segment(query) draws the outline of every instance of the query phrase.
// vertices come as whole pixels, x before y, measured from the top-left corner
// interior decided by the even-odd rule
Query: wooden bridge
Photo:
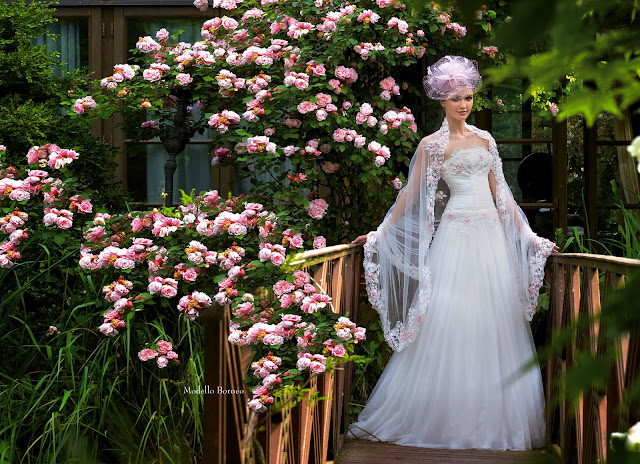
[[[345,439],[353,367],[348,364],[330,374],[312,377],[307,384],[311,391],[293,408],[259,415],[249,412],[246,405],[250,395],[207,395],[205,399],[204,422],[204,463],[209,464],[278,464],[497,463],[547,463],[588,464],[605,461],[607,448],[606,440],[609,432],[626,430],[630,424],[628,414],[618,412],[625,390],[640,365],[640,334],[632,333],[619,340],[620,356],[611,374],[607,389],[585,391],[575,411],[565,402],[552,402],[558,376],[574,364],[576,350],[588,348],[595,353],[603,348],[598,337],[598,326],[594,323],[574,340],[562,354],[552,358],[543,369],[546,396],[547,448],[527,452],[468,450],[445,450],[407,447],[381,442]],[[600,274],[604,274],[604,295],[624,285],[624,277],[640,267],[640,261],[606,256],[579,254],[555,254],[550,257],[547,268],[551,281],[549,333],[573,323],[578,316],[593,316],[600,312]],[[361,282],[361,245],[338,245],[324,249],[305,252],[300,261],[318,284],[332,297],[335,312],[348,315],[357,322]],[[242,380],[251,356],[250,349],[227,343],[229,309],[221,308],[205,317],[205,384],[214,389],[221,386],[229,390],[244,390]],[[255,427],[258,445],[242,439]],[[308,401],[316,393],[332,401]]]

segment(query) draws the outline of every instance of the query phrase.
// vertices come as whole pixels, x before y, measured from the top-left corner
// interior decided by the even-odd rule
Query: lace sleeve
[[[435,187],[439,178],[436,172],[437,163],[430,163],[431,151],[434,145],[423,139],[416,149],[409,167],[409,177],[405,186],[399,193],[395,202],[376,231],[369,232],[364,247],[364,263],[366,287],[370,302],[380,315],[387,343],[396,351],[400,351],[415,339],[430,301],[431,289],[431,274],[428,257],[429,247],[434,229],[434,207]]]
[[[503,228],[513,268],[520,290],[520,297],[525,317],[530,321],[535,313],[539,292],[543,282],[545,264],[555,245],[552,241],[538,235],[533,232],[523,211],[517,204],[505,179],[500,158],[494,138],[487,133],[483,131],[488,137],[493,160],[492,170],[496,180],[496,193],[495,197],[496,205]]]

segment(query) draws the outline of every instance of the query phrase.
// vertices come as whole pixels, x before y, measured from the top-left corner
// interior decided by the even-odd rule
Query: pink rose
[[[328,114],[327,111],[323,109],[320,109],[316,111],[316,118],[318,121],[322,121],[326,119]]]
[[[199,9],[201,11],[206,11],[208,8],[208,0],[194,0],[193,5]]]
[[[66,217],[61,216],[56,219],[56,225],[61,229],[67,229],[71,227],[72,225],[72,220]]]
[[[158,354],[155,350],[149,349],[142,349],[138,354],[139,359],[142,361],[146,361],[154,358],[158,356]]]
[[[317,65],[313,67],[313,75],[316,76],[325,76],[326,72],[326,70],[324,66],[322,65]]]
[[[319,374],[325,371],[326,369],[326,365],[321,362],[316,361],[312,361],[309,365],[309,368],[311,372],[315,374]]]
[[[276,266],[280,266],[284,263],[285,259],[284,255],[283,255],[279,253],[271,253],[270,257],[269,255],[270,262]]]
[[[115,337],[119,332],[110,324],[112,323],[106,322],[108,323],[104,323],[99,327],[99,331],[104,334],[103,335],[111,337]]]
[[[161,282],[155,281],[151,282],[150,282],[147,288],[148,292],[152,294],[154,294],[160,292],[163,286]]]
[[[326,239],[322,236],[317,236],[316,238],[315,236],[313,243],[313,247],[314,249],[318,249],[325,248],[326,246]]]
[[[298,111],[303,114],[304,114],[308,113],[317,109],[317,105],[314,103],[308,101],[304,101],[297,106]]]
[[[302,248],[304,244],[304,241],[300,235],[296,235],[290,239],[290,246],[293,248]]]
[[[299,370],[303,370],[308,368],[310,365],[311,361],[309,358],[303,357],[297,360],[296,366]]]
[[[148,81],[153,82],[157,81],[161,79],[162,75],[160,71],[156,69],[147,69],[143,71],[143,78]]]
[[[193,79],[190,74],[186,73],[181,73],[176,76],[176,78],[178,81],[179,85],[184,86],[188,85],[189,83],[193,82]]]
[[[164,28],[163,28],[156,32],[156,38],[161,41],[164,41],[168,39],[169,37],[169,32]]]
[[[177,289],[171,286],[167,285],[163,285],[160,291],[161,295],[166,298],[171,298],[175,297],[177,293]]]
[[[171,342],[169,342],[164,340],[160,340],[156,343],[158,346],[158,353],[163,355],[172,350],[173,347]]]
[[[339,344],[338,344],[334,346],[332,350],[332,355],[335,357],[342,357],[346,354],[346,350],[343,345]]]
[[[282,294],[291,292],[295,289],[295,285],[290,282],[289,282],[282,280],[273,285],[273,289],[274,293],[278,296],[282,295]]]
[[[223,27],[228,30],[234,30],[238,27],[238,23],[235,19],[231,18],[225,16],[225,17],[222,18],[222,27]]]

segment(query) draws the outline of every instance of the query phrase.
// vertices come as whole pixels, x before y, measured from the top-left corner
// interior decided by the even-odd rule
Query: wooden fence
[[[349,363],[335,369],[333,373],[312,378],[308,386],[310,390],[296,406],[281,413],[270,412],[257,416],[257,438],[263,449],[265,462],[269,464],[324,464],[338,450],[345,432],[353,366]],[[229,344],[227,340],[229,317],[229,307],[219,307],[202,313],[205,326],[204,433],[203,460],[204,464],[244,464],[242,442],[250,419],[246,405],[250,397],[249,392],[237,393],[245,388],[242,380],[247,371],[251,355],[250,349]],[[332,307],[335,312],[356,320],[359,299],[362,251],[362,246],[346,244],[306,252],[293,264],[310,273],[315,285],[332,297]],[[331,400],[308,401],[314,394]]]
[[[574,364],[578,350],[589,350],[594,354],[600,354],[607,348],[599,334],[601,328],[596,321],[570,341],[563,354],[550,359],[546,368],[547,442],[551,443],[558,439],[565,464],[588,464],[605,461],[607,451],[607,440],[610,433],[624,431],[628,428],[630,419],[636,420],[640,418],[629,418],[617,411],[631,378],[637,376],[640,359],[640,333],[630,333],[615,342],[622,356],[618,358],[610,375],[608,385],[603,389],[590,389],[584,392],[575,411],[566,400],[553,407],[553,397],[558,387],[558,377]],[[551,312],[550,323],[551,333],[570,325],[580,317],[590,318],[600,313],[601,304],[610,292],[624,285],[626,275],[640,268],[640,261],[608,256],[581,254],[553,254],[548,262],[551,272]],[[600,274],[604,273],[603,292],[602,299],[600,292]]]

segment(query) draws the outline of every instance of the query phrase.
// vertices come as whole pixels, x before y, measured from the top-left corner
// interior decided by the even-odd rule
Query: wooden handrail
[[[564,264],[584,267],[597,268],[609,272],[620,274],[627,275],[637,269],[640,269],[640,260],[604,255],[577,253],[553,253],[549,259],[550,263]]]
[[[610,292],[624,285],[625,277],[640,268],[640,260],[600,255],[568,253],[557,253],[550,256],[547,265],[551,272],[551,295],[550,302],[549,335],[570,326],[579,318],[592,321],[586,328],[567,344],[563,353],[549,358],[546,367],[546,416],[548,444],[559,442],[564,463],[588,464],[605,461],[607,453],[607,441],[610,433],[623,430],[628,427],[628,414],[621,413],[619,407],[622,403],[625,389],[636,375],[640,360],[640,333],[627,334],[614,342],[620,355],[609,375],[608,385],[603,389],[586,389],[577,403],[577,408],[572,408],[568,400],[562,399],[556,405],[554,398],[558,389],[558,381],[564,373],[574,365],[579,349],[596,355],[611,347],[601,333],[600,321],[597,317],[601,311],[600,271],[604,273],[603,297],[607,298]]]

